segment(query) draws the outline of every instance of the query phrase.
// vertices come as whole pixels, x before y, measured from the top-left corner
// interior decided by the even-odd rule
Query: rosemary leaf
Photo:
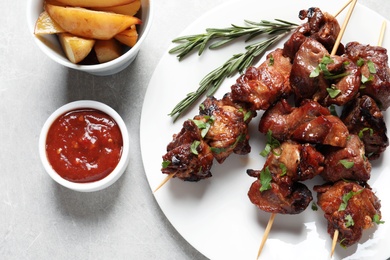
[[[209,73],[200,81],[198,89],[194,92],[188,93],[186,97],[177,104],[174,108],[169,114],[169,116],[177,116],[175,120],[198,99],[207,91],[207,95],[210,96],[214,94],[226,78],[233,76],[237,72],[241,73],[247,68],[252,65],[255,58],[260,56],[264,54],[269,47],[279,41],[288,31],[282,32],[284,33],[279,32],[279,33],[266,40],[249,45],[245,48],[246,52],[234,55],[227,61],[222,65]]]
[[[260,22],[254,22],[245,20],[245,26],[240,26],[232,24],[231,27],[225,28],[208,28],[205,33],[183,36],[173,39],[172,42],[179,44],[168,52],[172,54],[176,53],[179,60],[181,60],[194,50],[198,50],[198,55],[201,55],[208,45],[210,49],[214,49],[222,46],[230,42],[235,39],[245,36],[247,36],[246,42],[262,34],[279,34],[283,32],[290,31],[298,26],[293,23],[278,19],[271,21],[263,20]]]

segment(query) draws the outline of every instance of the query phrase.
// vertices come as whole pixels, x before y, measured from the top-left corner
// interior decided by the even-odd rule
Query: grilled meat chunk
[[[345,147],[349,133],[347,128],[339,118],[330,114],[329,110],[316,102],[311,100],[304,100],[300,107],[293,107],[288,104],[287,100],[281,100],[263,114],[259,124],[259,131],[263,133],[271,131],[273,136],[279,140],[284,141],[289,139],[303,143],[323,144],[340,147]]]
[[[320,174],[326,181],[335,182],[339,180],[347,179],[352,180],[364,182],[368,181],[370,178],[371,169],[371,165],[370,161],[366,159],[365,154],[364,144],[357,135],[352,134],[348,139],[346,147],[343,148],[329,147],[321,151],[325,157],[325,164],[324,171]]]
[[[308,19],[308,21],[300,26],[294,31],[289,39],[285,42],[283,50],[283,55],[290,58],[291,60],[295,60],[295,55],[299,49],[301,45],[307,38],[311,38],[321,43],[330,52],[332,50],[338,35],[340,31],[340,27],[338,22],[333,16],[314,7],[307,10],[300,10],[299,17],[301,20]]]
[[[328,106],[334,104],[339,105],[343,105],[354,98],[357,94],[359,90],[361,79],[360,68],[353,62],[346,57],[342,56],[331,56],[324,46],[319,42],[311,38],[307,38],[300,47],[296,54],[291,70],[290,83],[295,95],[297,105],[304,99],[312,99],[324,106]]]
[[[313,198],[310,190],[303,184],[299,182],[295,182],[290,186],[286,186],[280,185],[276,183],[271,183],[271,189],[260,192],[261,184],[260,180],[255,180],[257,181],[253,182],[249,190],[248,194],[250,201],[254,204],[260,209],[264,211],[272,213],[285,214],[298,214],[305,210],[312,200]]]
[[[213,97],[207,97],[200,107],[200,114],[193,119],[202,122],[206,125],[204,140],[210,147],[214,157],[221,164],[232,152],[243,155],[249,153],[251,149],[249,143],[248,124],[256,113],[249,110],[231,99],[230,93],[226,93],[222,100],[218,100]]]
[[[186,181],[198,181],[212,176],[210,170],[212,166],[214,157],[208,144],[203,139],[201,135],[201,131],[193,120],[186,120],[181,130],[178,134],[173,135],[173,140],[167,145],[167,153],[162,157],[164,166],[161,171],[166,174],[176,174],[173,176]]]
[[[377,103],[381,110],[386,110],[390,105],[390,69],[388,65],[388,58],[387,51],[385,48],[377,46],[364,45],[357,42],[351,42],[346,45],[345,51],[345,55],[354,62],[360,64],[362,74],[365,80],[362,80],[364,87],[360,88],[360,92],[373,98]]]
[[[287,97],[291,92],[289,79],[291,68],[290,59],[283,56],[281,48],[274,51],[267,55],[267,60],[262,63],[258,68],[253,67],[249,67],[244,74],[239,77],[231,88],[232,98],[237,101],[245,102],[250,104],[252,110],[265,110],[282,97]]]
[[[324,215],[328,222],[328,232],[332,238],[336,229],[339,231],[338,241],[344,246],[350,246],[359,241],[364,230],[369,228],[374,225],[373,221],[374,217],[378,222],[381,218],[380,206],[380,201],[367,184],[363,186],[353,182],[349,182],[341,180],[333,184],[326,184],[314,187],[314,189],[317,193],[318,203],[319,207],[324,211]]]
[[[323,169],[324,157],[312,146],[308,144],[301,144],[291,141],[286,141],[269,153],[263,169],[261,171],[257,170],[247,170],[247,174],[258,179],[252,184],[248,194],[251,202],[266,212],[286,214],[297,214],[303,211],[308,205],[312,199],[311,191],[303,184],[298,182],[310,179],[319,174]],[[261,175],[265,172],[270,174],[272,179],[269,189],[259,191],[262,185],[261,180]]]
[[[350,133],[358,135],[363,141],[365,148],[365,156],[370,160],[378,159],[390,143],[386,134],[387,130],[383,115],[381,111],[373,99],[367,95],[363,95],[362,97],[357,98],[349,103],[344,107],[340,118],[347,127]]]

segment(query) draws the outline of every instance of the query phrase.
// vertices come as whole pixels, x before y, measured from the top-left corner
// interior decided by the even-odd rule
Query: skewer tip
[[[339,234],[339,231],[337,230],[336,229],[333,236],[332,245],[330,256],[330,258],[332,258],[334,254],[335,249],[337,242]]]
[[[173,173],[171,174],[170,174],[167,176],[165,178],[155,189],[153,192],[154,193],[157,191],[164,185],[172,178],[173,178],[175,174]]]
[[[258,253],[256,259],[257,260],[258,260],[261,254],[263,248],[267,239],[272,226],[276,215],[275,213],[272,213],[269,220],[264,233],[263,236],[260,247],[259,248]]]

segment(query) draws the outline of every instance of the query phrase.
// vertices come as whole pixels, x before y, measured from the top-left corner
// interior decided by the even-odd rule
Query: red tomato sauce
[[[118,163],[121,157],[123,145],[123,139],[119,128],[116,122],[108,115],[100,111],[93,109],[80,109],[68,112],[58,117],[50,127],[46,140],[46,151],[48,159],[51,165],[56,172],[65,179],[73,182],[82,183],[98,181],[110,174],[114,169]]]

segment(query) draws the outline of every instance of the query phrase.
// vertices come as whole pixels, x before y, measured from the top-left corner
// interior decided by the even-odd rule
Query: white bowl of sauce
[[[129,161],[129,138],[127,128],[123,120],[115,110],[108,106],[100,102],[88,100],[82,100],[69,103],[56,110],[46,121],[42,129],[39,140],[39,151],[41,160],[45,169],[52,178],[55,181],[63,186],[76,191],[86,192],[97,191],[106,188],[118,180],[125,170]]]

